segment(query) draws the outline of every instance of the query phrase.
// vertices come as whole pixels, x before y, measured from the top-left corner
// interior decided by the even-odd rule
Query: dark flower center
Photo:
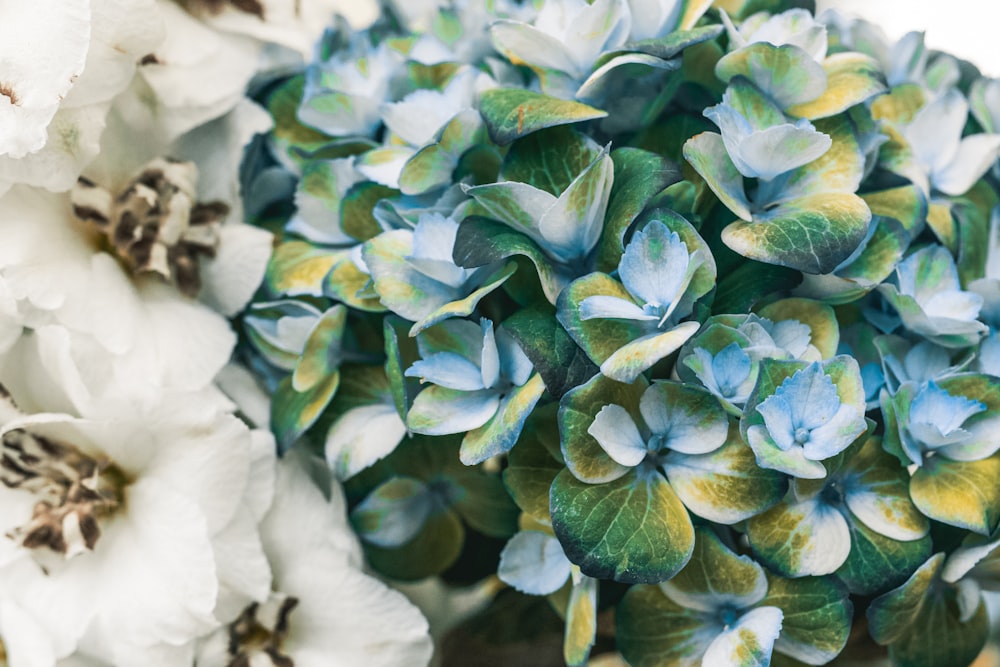
[[[294,661],[282,651],[282,645],[289,632],[289,616],[298,603],[298,599],[273,592],[271,596],[264,604],[253,603],[230,625],[228,649],[231,660],[226,667],[249,667],[261,664],[256,658],[264,656],[269,659],[273,667],[294,667]]]

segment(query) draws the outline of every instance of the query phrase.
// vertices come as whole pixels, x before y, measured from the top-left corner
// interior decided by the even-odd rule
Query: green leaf
[[[951,461],[939,456],[926,458],[923,466],[915,471],[910,482],[910,495],[914,503],[922,513],[933,520],[970,530],[983,535],[990,535],[1000,521],[1000,485],[996,484],[1000,476],[1000,454],[985,459],[969,462]]]
[[[519,510],[508,493],[500,477],[494,474],[485,474],[477,470],[458,470],[449,472],[442,477],[451,483],[451,506],[470,527],[479,532],[490,537],[501,539],[509,538],[517,531]]]
[[[789,115],[811,119],[823,118],[835,115],[888,90],[880,64],[873,57],[857,52],[842,52],[829,55],[822,63],[822,67],[826,74],[826,90],[817,98],[787,108]]]
[[[624,247],[624,237],[628,228],[644,209],[651,199],[670,185],[680,180],[680,173],[677,166],[662,156],[639,149],[626,147],[611,151],[615,177],[610,196],[604,228],[599,242],[596,263],[598,270],[608,273],[616,270]]]
[[[465,297],[445,304],[425,316],[410,329],[410,336],[414,336],[429,327],[451,318],[469,316],[474,312],[482,299],[502,285],[515,273],[517,267],[515,262],[511,261],[500,267],[482,279],[482,284]]]
[[[504,161],[502,173],[503,180],[525,183],[558,197],[571,184],[573,180],[599,157],[601,149],[592,139],[568,127],[554,127],[531,134],[516,141],[511,147]]]
[[[367,240],[376,236],[381,233],[382,229],[372,212],[376,204],[383,199],[394,197],[400,193],[396,190],[368,181],[353,185],[345,195],[342,202],[341,215],[341,225],[345,232],[360,241]]]
[[[668,580],[689,561],[694,545],[693,526],[685,508],[662,476],[653,474],[641,479],[632,473],[607,484],[593,485],[580,482],[566,469],[556,477],[551,490],[550,507],[554,530],[568,558],[589,576],[627,583],[650,583]]]
[[[547,305],[538,305],[533,307],[518,310],[504,322],[504,327],[517,341],[541,376],[550,395],[558,400],[569,390],[584,383],[599,371],[583,351],[566,332],[556,319],[554,309]]]
[[[458,230],[453,252],[455,262],[460,266],[471,268],[483,266],[517,255],[522,255],[528,258],[534,265],[546,298],[554,304],[560,293],[569,282],[570,276],[565,268],[558,265],[528,236],[515,230],[504,224],[483,218],[471,217],[463,221]]]
[[[870,529],[854,515],[850,514],[848,520],[851,536],[851,551],[846,561],[836,573],[853,594],[865,596],[877,595],[904,582],[930,555],[932,546],[930,536],[910,541],[899,541],[884,536]]]
[[[465,465],[474,465],[510,450],[516,443],[527,417],[545,390],[545,386],[540,375],[536,372],[524,385],[514,388],[502,399],[495,415],[484,425],[467,433],[462,442],[460,458]]]
[[[624,407],[638,423],[641,419],[638,408],[641,396],[648,384],[643,380],[631,385],[620,383],[601,375],[596,375],[590,381],[568,392],[562,398],[558,416],[562,455],[570,472],[581,481],[595,484],[615,480],[625,475],[628,469],[613,461],[588,431],[597,414],[604,406],[614,404]]]
[[[811,195],[838,193],[853,194],[858,190],[865,171],[865,156],[858,141],[856,129],[847,114],[815,121],[815,129],[831,137],[831,146],[825,153],[816,159],[779,177],[781,187],[775,202]]]
[[[717,635],[717,629],[708,624],[707,614],[680,606],[667,597],[659,585],[640,585],[629,588],[616,610],[616,642],[619,650],[630,665],[646,667],[655,665],[672,666],[700,665],[702,656]]]
[[[827,664],[842,651],[850,633],[853,615],[853,606],[843,584],[831,576],[790,579],[768,576],[768,592],[759,606],[776,606],[782,610],[783,617],[781,634],[775,644],[775,650],[811,665]]]
[[[758,467],[752,450],[742,441],[737,426],[732,424],[726,444],[714,452],[702,455],[689,455],[671,452],[666,459],[664,470],[674,491],[692,513],[714,522],[731,525],[761,513],[778,503],[786,493],[788,486],[786,475]]]
[[[829,273],[850,256],[864,239],[872,215],[864,201],[855,195],[843,193],[811,195],[787,202],[754,217],[754,222],[735,221],[722,231],[722,241],[736,252],[747,258],[800,270],[807,273]]]
[[[485,121],[491,139],[500,146],[506,145],[524,136],[546,128],[600,118],[607,116],[606,112],[575,101],[558,99],[520,88],[498,88],[482,92],[479,108]]]
[[[317,384],[303,392],[297,392],[292,385],[292,375],[287,376],[279,383],[273,394],[271,408],[271,419],[272,429],[277,439],[279,452],[283,453],[316,421],[332,399],[338,388],[340,375],[337,370],[323,377]]]

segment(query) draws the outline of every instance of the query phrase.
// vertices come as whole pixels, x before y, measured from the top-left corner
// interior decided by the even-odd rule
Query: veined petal
[[[771,180],[786,172],[814,161],[828,151],[832,145],[832,139],[827,135],[817,131],[808,121],[800,121],[795,124],[786,123],[755,132],[740,143],[738,149],[731,153],[734,162],[744,176]]]

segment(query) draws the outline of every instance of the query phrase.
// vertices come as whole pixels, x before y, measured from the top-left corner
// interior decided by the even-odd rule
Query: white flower
[[[368,667],[415,667],[429,663],[432,647],[426,622],[418,610],[399,593],[361,571],[360,547],[346,520],[345,505],[339,487],[334,486],[328,502],[298,461],[298,453],[290,453],[278,466],[274,503],[261,524],[261,532],[274,577],[270,597],[262,604],[249,606],[233,623],[208,636],[199,646],[195,667],[224,667],[235,664],[319,667],[364,665]]]
[[[77,413],[106,390],[117,387],[132,393],[155,391],[160,387],[194,390],[206,387],[229,358],[236,339],[228,323],[206,306],[184,297],[157,279],[131,280],[113,256],[98,249],[98,238],[73,220],[68,197],[17,186],[0,200],[0,236],[5,240],[0,249],[0,377],[23,397],[24,408],[33,409],[36,395],[45,409]],[[37,392],[31,384],[47,376],[55,379],[51,386]]]
[[[98,143],[112,99],[129,85],[137,62],[162,40],[162,27],[153,0],[40,0],[36,2],[6,3],[0,11],[0,192],[14,183],[27,183],[55,190],[65,190],[72,186],[80,172],[97,154]]]
[[[20,414],[9,396],[3,400],[0,435],[5,466],[0,473],[0,565],[0,590],[40,620],[54,636],[57,656],[65,656],[79,644],[90,655],[120,666],[153,664],[146,657],[160,655],[164,664],[190,664],[191,641],[234,617],[248,602],[266,600],[271,576],[256,526],[270,503],[273,481],[273,439],[250,431],[211,393],[164,394],[151,403],[107,399],[83,418],[57,413]]]

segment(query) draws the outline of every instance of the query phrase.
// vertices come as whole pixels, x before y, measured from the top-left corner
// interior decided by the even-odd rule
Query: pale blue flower
[[[1000,444],[990,445],[988,451],[979,446],[974,453],[961,446],[972,440],[974,434],[964,426],[969,418],[986,410],[987,406],[979,401],[960,396],[954,396],[932,381],[922,384],[909,403],[908,418],[900,426],[901,442],[906,455],[916,464],[923,465],[925,457],[933,453],[939,453],[949,459],[966,460],[978,460],[993,453]]]
[[[792,9],[772,16],[764,12],[748,16],[737,29],[724,11],[723,20],[726,25],[730,40],[730,49],[735,50],[754,43],[766,42],[775,46],[792,45],[802,49],[818,62],[824,61],[828,46],[827,28],[813,17],[812,13],[804,9]]]
[[[695,370],[696,375],[710,392],[735,405],[744,403],[752,390],[756,377],[754,360],[735,342],[728,345],[714,355],[704,348],[694,348],[693,353],[700,362],[700,370]]]
[[[938,245],[931,245],[914,252],[896,267],[897,285],[883,284],[877,288],[897,311],[905,328],[945,347],[964,347],[977,343],[988,328],[978,318],[983,302],[982,295],[962,290],[955,262],[948,250]]]
[[[819,131],[806,119],[790,120],[775,106],[764,113],[758,108],[745,107],[743,98],[731,85],[724,94],[722,103],[704,110],[704,115],[719,127],[726,150],[737,169],[743,176],[769,181],[791,170],[809,163],[826,153],[832,144],[831,137]],[[760,103],[771,104],[762,98]]]
[[[747,436],[751,447],[759,453],[773,447],[804,462],[809,469],[808,462],[822,461],[841,452],[866,430],[863,407],[842,402],[835,384],[819,362],[814,362],[784,380],[775,391],[755,408],[765,422],[748,428]],[[856,379],[860,385],[860,375]]]
[[[580,303],[581,319],[611,318],[644,321],[654,324],[656,329],[669,329],[680,319],[690,314],[694,300],[684,297],[696,270],[705,262],[699,250],[690,254],[687,245],[661,221],[655,220],[636,233],[622,255],[618,269],[620,279],[634,301],[612,296],[589,296]]]

